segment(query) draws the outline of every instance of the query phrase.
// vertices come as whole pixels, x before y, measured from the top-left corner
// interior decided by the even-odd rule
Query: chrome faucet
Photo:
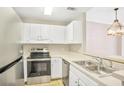
[[[97,69],[100,74],[100,70],[103,64],[102,59],[103,58],[95,57],[94,58],[96,61],[97,59]]]

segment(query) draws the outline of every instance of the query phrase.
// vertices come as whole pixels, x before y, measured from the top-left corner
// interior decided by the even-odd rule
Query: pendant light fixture
[[[108,35],[119,36],[124,35],[124,29],[121,27],[123,27],[119,21],[117,17],[118,15],[117,16],[117,11],[120,9],[118,8],[113,9],[115,10],[115,19],[113,23],[107,30],[108,32],[107,33]]]

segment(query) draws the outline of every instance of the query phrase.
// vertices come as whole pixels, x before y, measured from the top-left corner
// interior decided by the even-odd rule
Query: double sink
[[[101,62],[98,62],[90,60],[81,60],[79,61],[73,61],[74,63],[80,66],[88,71],[89,71],[98,75],[99,75],[100,78],[104,77],[111,76],[114,71],[115,71],[117,70],[111,67],[110,67],[106,66],[108,67],[104,66]]]

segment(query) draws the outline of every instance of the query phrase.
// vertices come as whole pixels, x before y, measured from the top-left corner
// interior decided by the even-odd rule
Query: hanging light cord
[[[118,17],[117,19],[118,15],[118,12],[116,12],[120,9],[118,8],[113,9],[115,10],[115,21],[118,22]],[[123,26],[124,27],[124,26],[120,25],[122,24],[118,23],[120,27],[120,30]]]
[[[117,10],[120,8],[116,8],[114,9],[115,11],[115,16],[116,22],[118,19],[117,18],[118,14],[117,16]]]

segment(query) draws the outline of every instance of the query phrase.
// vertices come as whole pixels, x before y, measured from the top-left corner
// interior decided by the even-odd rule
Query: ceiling
[[[14,9],[16,12],[25,23],[26,19],[30,20],[34,19],[39,20],[49,21],[62,22],[69,22],[82,15],[82,13],[83,13],[90,9],[90,7],[75,7],[75,10],[73,11],[67,10],[67,7],[54,7],[52,13],[52,15],[48,16],[50,15],[46,15],[42,14],[44,13],[44,7],[14,7]]]
[[[14,9],[16,12],[24,22],[31,22],[32,19],[34,23],[36,20],[40,22],[44,22],[45,24],[45,22],[50,23],[51,21],[51,25],[52,24],[56,22],[56,24],[61,23],[59,24],[63,23],[66,24],[73,20],[74,20],[79,17],[82,16],[83,13],[86,12],[87,16],[86,15],[87,21],[98,22],[96,23],[112,24],[113,21],[115,17],[114,7],[93,7],[95,8],[87,7],[73,7],[76,9],[73,11],[67,10],[67,7],[53,7],[52,15],[44,15],[44,7],[14,7]],[[118,13],[118,18],[121,23],[124,24],[124,7],[120,7]]]
[[[112,24],[115,18],[115,13],[114,9],[113,11],[114,7],[95,7],[97,8],[93,8],[88,11],[87,12],[86,17],[87,15],[87,21],[90,21],[100,23],[108,24]],[[120,7],[118,11],[118,18],[120,22],[120,23],[124,24],[124,7]]]

